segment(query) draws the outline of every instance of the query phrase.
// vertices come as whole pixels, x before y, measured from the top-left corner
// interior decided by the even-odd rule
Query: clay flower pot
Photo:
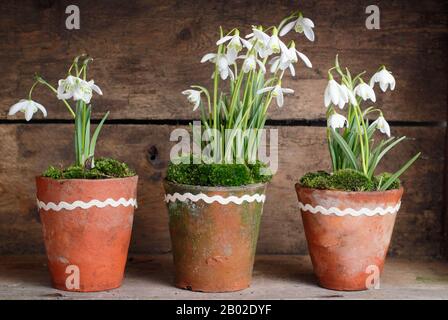
[[[381,192],[350,192],[304,188],[296,183],[296,188],[305,232],[313,267],[319,283],[323,287],[335,290],[365,290],[377,285],[380,273],[382,272],[394,225],[396,216],[400,206],[403,189],[392,190]]]
[[[41,177],[36,177],[38,206],[42,224],[49,269],[54,287],[61,290],[86,292],[107,290],[119,287],[122,283],[132,229],[134,208],[136,204],[137,176],[125,178],[97,180],[74,179],[66,180],[57,180]]]
[[[208,187],[176,184],[165,181],[164,185],[166,193],[165,198],[169,214],[169,225],[175,269],[175,283],[177,287],[195,291],[212,292],[225,292],[241,290],[250,286],[259,228],[265,197],[266,184],[257,184],[238,187]]]

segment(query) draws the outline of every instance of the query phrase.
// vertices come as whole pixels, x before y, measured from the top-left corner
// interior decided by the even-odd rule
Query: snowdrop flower
[[[272,97],[276,97],[277,106],[282,107],[284,102],[284,98],[283,94],[286,93],[286,94],[290,94],[294,93],[294,90],[287,88],[282,88],[280,84],[275,85],[277,86],[269,86],[261,89],[257,91],[257,94],[262,94],[266,92],[272,92]]]
[[[300,13],[300,16],[295,20],[291,22],[290,22],[283,27],[280,32],[280,36],[284,36],[286,34],[291,30],[294,28],[295,31],[299,33],[304,33],[307,38],[311,41],[314,41],[315,37],[313,29],[314,28],[314,24],[312,20],[308,18],[304,18]]]
[[[282,42],[279,38],[278,36],[278,32],[277,28],[274,27],[273,33],[269,40],[267,45],[270,50],[274,53],[280,53],[281,49],[281,47],[280,47]]]
[[[282,53],[281,55],[273,58],[270,62],[272,65],[270,71],[273,73],[277,71],[277,68],[280,68],[281,70],[285,70],[289,67],[292,76],[295,76],[295,69],[293,64],[298,62],[298,56],[304,62],[307,67],[311,68],[313,66],[307,56],[295,49],[295,44],[293,41],[289,49],[283,42],[280,46]]]
[[[257,58],[255,54],[252,54],[248,56],[243,56],[239,57],[245,59],[243,63],[242,69],[244,73],[248,73],[249,71],[253,70],[257,69],[256,68],[257,63],[260,69],[261,69],[262,73],[266,73],[266,69],[263,63],[258,59]]]
[[[236,30],[233,36],[227,35],[229,36],[225,36],[218,40],[216,44],[219,45],[228,42],[227,48],[229,51],[233,51],[236,53],[240,52],[242,49],[244,44],[247,47],[249,45],[247,40],[243,39],[239,36],[239,32],[240,31]]]
[[[81,100],[88,104],[90,102],[93,92],[94,91],[101,95],[102,95],[101,89],[96,85],[95,85],[93,80],[88,81],[88,82],[80,78],[69,75],[66,79],[61,79],[58,83],[57,96],[60,100],[64,99],[65,100],[71,98],[76,101],[77,100]]]
[[[251,46],[247,48],[250,50],[251,49],[253,44],[255,44],[255,49],[261,58],[263,59],[273,54],[273,52],[269,47],[269,42],[271,38],[270,36],[265,33],[261,30],[256,28],[252,28],[253,32],[252,33],[247,35],[246,38],[251,38],[250,42]]]
[[[182,91],[183,96],[184,95],[187,95],[187,99],[194,107],[193,106],[193,111],[195,111],[199,106],[201,102],[201,91],[189,89],[187,90]]]
[[[374,85],[374,84],[378,82],[381,89],[384,93],[385,92],[390,84],[390,88],[393,92],[396,83],[394,78],[392,74],[384,67],[379,71],[373,75],[370,81],[370,85],[373,89]]]
[[[47,116],[47,112],[43,105],[40,104],[30,99],[22,99],[11,107],[8,113],[8,115],[13,115],[20,111],[20,112],[24,112],[26,121],[30,121],[32,118],[34,113],[36,113],[39,109],[43,114],[45,118]]]
[[[339,106],[341,110],[344,106],[349,100],[348,94],[348,90],[344,85],[344,87],[337,83],[334,79],[330,79],[324,93],[324,99],[325,107],[327,107],[327,109],[332,102],[335,105]],[[346,89],[343,88],[345,87]]]
[[[328,122],[328,126],[329,126],[334,129],[341,128],[342,128],[347,125],[348,122],[346,118],[342,115],[335,113],[334,113],[329,117]]]
[[[354,90],[354,94],[360,97],[365,101],[369,99],[373,102],[376,102],[376,96],[374,91],[371,86],[370,86],[363,82],[362,82],[356,86]]]
[[[218,55],[214,53],[209,53],[203,56],[202,60],[201,58],[201,63],[203,63],[207,61],[209,61],[213,63],[217,63],[218,68],[218,72],[219,72],[222,80],[226,80],[230,74],[230,76],[233,81],[234,77],[234,76],[233,72],[229,66],[236,62],[235,61],[237,57],[235,52],[232,50],[225,54]]]
[[[379,131],[385,134],[389,137],[391,136],[390,127],[388,123],[382,115],[378,117],[378,119],[373,122],[371,126],[376,125],[377,129],[381,130]]]

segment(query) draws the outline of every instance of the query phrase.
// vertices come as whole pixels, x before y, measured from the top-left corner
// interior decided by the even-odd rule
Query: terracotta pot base
[[[319,286],[329,289],[343,291],[357,291],[369,289],[373,282],[378,280],[383,268],[403,190],[403,189],[380,192],[347,192],[331,190],[321,190],[304,188],[297,184],[296,189],[301,208],[303,224],[314,271],[318,279]]]
[[[165,187],[169,217],[169,224],[175,269],[175,286],[184,289],[203,292],[227,292],[243,290],[250,286],[255,253],[266,185],[262,184],[238,187],[208,187],[181,185],[165,182]],[[249,200],[242,201],[240,204],[232,202],[235,198],[237,202],[245,196],[250,196]],[[226,203],[229,199],[233,200]]]

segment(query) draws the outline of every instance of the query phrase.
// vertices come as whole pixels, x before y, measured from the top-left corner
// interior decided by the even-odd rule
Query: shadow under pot
[[[403,192],[402,188],[394,190],[371,192],[348,192],[332,190],[320,190],[301,187],[299,183],[296,187],[306,237],[314,271],[320,285],[328,289],[349,291],[378,288],[380,276],[382,271],[390,242],[397,213],[399,209]]]
[[[121,286],[125,268],[133,223],[134,207],[136,208],[137,176],[124,178],[93,180],[78,179],[58,180],[41,177],[36,177],[38,206],[42,225],[45,245],[53,287],[61,290],[70,291],[88,292],[108,290]]]
[[[208,292],[225,292],[242,290],[250,286],[261,217],[265,198],[266,184],[256,184],[237,187],[209,187],[177,184],[165,181],[164,185],[166,193],[165,200],[167,204],[169,216],[169,225],[175,269],[175,286],[188,290]]]

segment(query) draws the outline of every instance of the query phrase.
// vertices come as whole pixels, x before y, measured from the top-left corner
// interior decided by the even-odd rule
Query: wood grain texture
[[[38,222],[35,198],[34,176],[39,174],[50,164],[69,164],[72,160],[72,125],[0,125],[0,135],[3,139],[0,149],[2,157],[0,175],[0,254],[43,252],[41,228]],[[444,128],[427,128],[408,127],[394,129],[395,134],[408,136],[409,140],[403,143],[387,158],[390,162],[381,169],[392,171],[418,151],[422,151],[422,157],[402,178],[406,189],[402,208],[399,214],[390,251],[391,255],[410,256],[438,256],[441,244],[442,176],[444,152],[439,146],[444,144]],[[170,250],[167,215],[163,197],[162,181],[164,177],[170,149],[169,134],[174,127],[162,125],[109,125],[104,127],[96,155],[112,156],[126,161],[136,169],[140,177],[138,195],[139,207],[135,215],[131,252],[138,253],[162,253]],[[279,170],[268,188],[267,197],[260,233],[258,253],[306,254],[306,243],[298,209],[298,205],[293,185],[306,171],[329,168],[329,159],[325,145],[324,128],[312,127],[279,127]]]
[[[94,99],[94,117],[99,118],[107,110],[112,111],[110,119],[190,119],[196,117],[180,92],[192,84],[210,85],[211,65],[200,65],[199,59],[206,53],[215,49],[219,24],[228,29],[238,26],[246,32],[251,24],[277,24],[284,17],[298,8],[297,1],[245,1],[241,0],[159,1],[129,0],[97,1],[77,0],[81,13],[81,30],[65,29],[65,8],[71,1],[44,1],[24,0],[20,1],[2,1],[0,5],[0,67],[4,84],[0,88],[1,120],[6,117],[7,107],[26,95],[35,72],[41,73],[54,83],[65,74],[66,66],[75,55],[85,51],[95,58],[90,74],[103,89],[105,95]],[[297,79],[287,78],[284,84],[297,92],[287,100],[284,109],[272,108],[271,117],[275,119],[314,119],[324,117],[323,94],[326,83],[326,72],[333,62],[336,53],[340,54],[341,62],[356,73],[366,69],[371,75],[381,63],[387,65],[397,78],[397,90],[379,95],[378,107],[383,105],[387,119],[417,121],[441,121],[440,115],[445,112],[447,95],[446,64],[447,2],[434,0],[426,1],[384,0],[375,2],[381,9],[381,30],[367,30],[365,26],[365,8],[372,2],[359,0],[342,3],[336,0],[314,1],[300,1],[300,9],[315,21],[316,41],[312,43],[306,40],[303,35],[291,34],[290,38],[298,39],[298,48],[309,56],[314,66],[312,70],[299,65]],[[49,118],[58,119],[69,117],[63,106],[41,89],[34,97],[49,108]],[[46,2],[53,5],[41,5]]]

